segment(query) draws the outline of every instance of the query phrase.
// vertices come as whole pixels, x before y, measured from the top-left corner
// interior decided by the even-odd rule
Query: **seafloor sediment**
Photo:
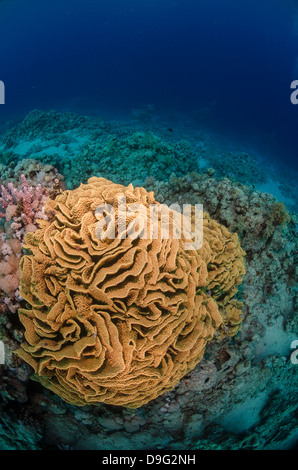
[[[58,186],[73,189],[92,176],[102,176],[117,183],[141,186],[154,191],[157,200],[166,204],[202,203],[211,217],[239,235],[241,245],[246,252],[246,276],[237,297],[244,302],[242,328],[235,337],[209,343],[203,360],[171,391],[135,410],[106,405],[78,407],[72,406],[30,379],[31,368],[13,354],[22,340],[23,330],[16,311],[22,302],[18,294],[17,261],[22,245],[16,242],[6,245],[11,238],[22,241],[24,226],[12,226],[12,219],[0,217],[0,231],[3,249],[0,255],[0,337],[5,346],[5,365],[0,368],[0,449],[184,449],[286,449],[294,446],[298,438],[297,407],[297,380],[298,366],[291,361],[291,342],[297,339],[297,216],[294,211],[297,203],[297,188],[289,176],[245,150],[227,148],[214,137],[198,128],[187,131],[186,127],[156,120],[145,111],[134,114],[134,120],[127,122],[114,122],[67,113],[33,111],[20,123],[13,123],[2,135],[0,141],[0,160],[1,184],[21,188],[21,175],[25,176],[30,187],[41,185],[45,192],[38,195],[41,204],[45,195],[56,193]],[[8,256],[15,258],[8,272]],[[15,284],[8,286],[7,275]],[[32,214],[31,224],[37,223]]]

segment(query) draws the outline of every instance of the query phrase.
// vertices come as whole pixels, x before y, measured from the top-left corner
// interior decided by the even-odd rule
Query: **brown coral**
[[[150,205],[156,204],[153,193],[149,193],[143,188],[124,187],[101,178],[91,178],[88,183],[72,191],[65,191],[55,199],[47,202],[46,209],[52,216],[51,220],[41,221],[40,230],[26,235],[24,248],[30,252],[21,260],[21,294],[28,307],[19,310],[19,317],[25,328],[25,341],[18,354],[34,368],[36,379],[70,403],[81,405],[103,402],[136,409],[171,388],[202,359],[206,345],[223,322],[217,302],[228,303],[242,279],[244,272],[243,252],[237,237],[204,214],[204,244],[200,250],[185,250],[184,237],[177,239],[172,235],[168,238],[148,236],[140,236],[150,229]],[[126,221],[117,204],[118,196],[126,197]],[[170,212],[170,219],[174,227],[174,212]],[[157,229],[161,230],[161,221],[159,216]],[[146,209],[142,215],[139,204]],[[134,237],[132,228],[140,234]]]

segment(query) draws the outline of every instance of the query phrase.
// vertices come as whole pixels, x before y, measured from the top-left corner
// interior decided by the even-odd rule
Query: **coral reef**
[[[51,161],[65,176],[69,188],[75,188],[82,182],[87,182],[88,178],[94,175],[113,179],[116,183],[129,184],[132,180],[135,185],[141,185],[149,175],[167,180],[172,172],[181,175],[196,167],[196,155],[191,145],[185,139],[175,143],[166,142],[151,132],[143,132],[139,131],[126,134],[116,133],[114,128],[114,134],[108,133],[106,129],[99,137],[92,139],[92,143],[84,143],[79,150],[70,158],[65,158],[44,154],[38,155],[39,159],[46,163]]]
[[[222,324],[216,333],[221,341],[209,341],[203,358],[192,371],[186,374],[174,388],[139,408],[134,410],[102,403],[80,407],[72,406],[50,391],[29,379],[33,369],[14,353],[24,340],[24,329],[16,313],[9,311],[4,301],[0,305],[0,337],[5,347],[5,365],[0,367],[0,449],[91,449],[110,450],[165,449],[169,450],[218,449],[290,449],[297,445],[298,422],[297,417],[297,379],[298,367],[291,362],[291,342],[297,339],[297,216],[297,176],[286,167],[273,173],[268,161],[254,162],[251,157],[245,158],[238,145],[219,145],[215,135],[208,135],[185,119],[164,122],[154,116],[147,122],[108,122],[101,119],[54,112],[47,113],[35,112],[0,138],[1,182],[6,188],[9,181],[20,190],[20,175],[24,173],[29,186],[44,185],[50,175],[49,185],[53,187],[56,172],[51,165],[59,166],[69,190],[93,175],[100,176],[101,150],[114,144],[118,151],[110,154],[114,172],[112,179],[117,182],[129,174],[129,181],[145,178],[139,171],[142,165],[131,162],[134,167],[116,167],[123,162],[117,152],[129,153],[125,141],[137,133],[160,138],[167,147],[179,149],[175,158],[180,159],[180,173],[187,159],[187,147],[192,151],[187,172],[199,169],[201,173],[177,174],[166,181],[161,167],[143,186],[149,191],[154,189],[156,199],[167,204],[174,202],[195,204],[202,201],[211,218],[238,234],[246,254],[246,275],[239,289],[239,296],[244,302],[241,330],[233,309],[239,298],[230,299],[228,308],[221,307]],[[270,183],[257,188],[257,183],[273,176],[282,193],[274,199]],[[181,139],[190,143],[180,150],[178,143]],[[0,241],[8,244],[10,237]],[[169,164],[168,173],[174,171]],[[78,161],[84,153],[84,161]],[[237,331],[236,337],[228,338]],[[284,196],[285,208],[281,203]]]
[[[44,204],[47,197],[44,190],[40,184],[35,187],[29,187],[26,177],[22,173],[21,178],[21,190],[19,190],[10,183],[7,184],[7,190],[3,184],[1,188],[0,204],[4,212],[0,213],[0,218],[5,218],[7,222],[12,222],[13,227],[11,227],[15,232],[15,237],[21,239],[23,234],[21,230],[32,231],[33,225],[35,225],[36,219],[46,219],[46,216],[43,211]]]
[[[32,372],[30,367],[17,358],[14,352],[19,346],[23,336],[17,316],[17,311],[23,301],[19,293],[20,281],[20,274],[19,263],[23,253],[22,246],[25,234],[36,230],[38,226],[38,221],[47,217],[44,213],[44,203],[50,197],[55,197],[63,188],[63,178],[52,165],[46,165],[31,159],[21,161],[16,165],[1,165],[0,230],[0,339],[5,343],[5,358],[10,367],[1,366],[0,375],[0,382],[1,398],[4,404],[4,409],[1,409],[1,427],[8,436],[12,433],[14,443],[21,441],[20,447],[16,443],[12,446],[3,443],[4,448],[24,448],[33,449],[38,447],[34,442],[39,434],[37,420],[33,429],[29,428],[34,421],[25,408],[19,422],[14,424],[10,412],[6,410],[8,402],[24,403],[28,400],[27,391],[27,383]]]
[[[29,307],[19,309],[19,317],[25,328],[25,341],[18,354],[35,369],[36,379],[72,404],[81,405],[100,402],[137,408],[170,389],[202,359],[206,345],[222,322],[220,312],[223,307],[228,312],[221,332],[222,336],[234,319],[229,309],[229,300],[236,293],[245,271],[242,251],[237,236],[204,214],[204,241],[201,250],[187,250],[183,247],[187,239],[184,235],[179,238],[173,236],[177,215],[181,219],[181,214],[170,211],[171,229],[166,238],[161,232],[162,225],[161,210],[166,209],[155,201],[153,194],[142,188],[125,187],[100,178],[91,178],[88,183],[72,191],[66,191],[46,203],[45,212],[52,215],[49,221],[40,221],[40,230],[26,234],[24,248],[28,253],[21,260],[21,295]],[[155,237],[150,236],[150,208],[153,204],[160,210]],[[127,221],[118,205],[118,197],[126,197]],[[240,323],[241,304],[233,303],[234,318]],[[105,216],[96,217],[97,207],[104,207]],[[107,225],[103,233],[98,233],[98,225],[100,221]],[[136,225],[142,233],[147,232],[147,236],[135,236]],[[111,205],[115,218],[109,210],[106,205]]]
[[[217,177],[227,177],[231,180],[246,184],[259,184],[265,182],[267,179],[267,175],[263,172],[259,163],[254,156],[246,152],[221,152],[217,149],[213,152],[208,154],[208,165],[214,169]]]
[[[179,176],[197,168],[197,156],[192,146],[185,138],[172,142],[161,138],[157,132],[153,132],[150,128],[144,130],[136,124],[135,126],[105,122],[98,118],[92,119],[68,113],[60,113],[53,111],[46,113],[36,110],[30,113],[20,124],[6,133],[0,142],[0,150],[1,160],[12,166],[17,164],[19,154],[28,159],[34,158],[45,164],[54,165],[64,177],[69,189],[75,188],[92,176],[101,176],[122,184],[128,184],[132,182],[136,185],[142,185],[147,177],[151,176],[161,179],[167,179],[173,171]]]
[[[63,177],[50,165],[46,166],[34,160],[22,160],[14,169],[2,165],[1,179],[0,212],[0,309],[3,313],[8,310],[14,313],[20,306],[20,297],[19,293],[20,277],[19,264],[22,253],[22,245],[25,234],[36,230],[39,220],[48,218],[44,213],[44,206],[45,202],[49,197],[53,197],[60,192],[63,185]],[[2,314],[2,323],[4,317]]]
[[[0,241],[0,308],[2,312],[6,310],[6,306],[11,312],[15,313],[20,305],[19,287],[20,283],[20,276],[19,265],[22,252],[21,247],[21,242],[17,239],[13,239],[5,240]],[[1,232],[1,233],[3,237],[3,232]]]
[[[29,186],[37,187],[35,186],[40,185],[44,188],[45,187],[52,198],[59,193],[61,187],[65,189],[64,176],[58,173],[57,169],[52,164],[45,164],[37,160],[30,158],[24,158],[26,159],[21,159],[15,164],[10,164],[6,165],[2,163],[0,165],[0,169],[1,175],[0,180],[2,184],[6,185],[11,182],[16,189],[20,189],[22,185],[21,175],[24,175]]]
[[[22,173],[21,177],[20,190],[11,183],[7,183],[7,188],[2,184],[1,188],[0,207],[2,211],[0,214],[0,219],[2,223],[2,228],[0,231],[0,279],[0,304],[4,311],[4,304],[8,307],[11,312],[15,312],[20,305],[19,287],[20,279],[19,265],[22,252],[22,242],[26,232],[36,230],[37,219],[47,218],[42,209],[47,198],[46,192],[40,184],[35,187],[29,186],[25,176]]]

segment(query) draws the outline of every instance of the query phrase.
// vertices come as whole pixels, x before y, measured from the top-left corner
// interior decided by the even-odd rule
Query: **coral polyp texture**
[[[203,244],[200,249],[185,250],[185,236],[175,237],[171,231],[168,237],[161,237],[161,216],[157,217],[158,236],[139,236],[149,227],[152,204],[161,207],[154,197],[154,193],[131,185],[126,187],[95,176],[75,190],[67,190],[46,202],[45,211],[49,220],[41,220],[38,231],[26,234],[24,248],[26,252],[21,261],[21,281],[20,294],[26,303],[26,308],[19,309],[19,317],[25,329],[25,339],[18,353],[35,371],[35,379],[70,403],[76,405],[96,404],[100,402],[132,408],[137,408],[171,389],[202,359],[206,345],[215,335],[219,337],[236,334],[240,323],[241,303],[232,298],[245,273],[244,254],[237,237],[204,213],[203,222],[204,231]],[[125,197],[125,218],[119,208],[119,198]],[[131,226],[140,231],[138,236],[132,236]],[[175,211],[170,211],[170,222],[174,220]],[[140,206],[146,211],[140,215]]]
[[[37,230],[37,220],[48,218],[43,212],[45,202],[50,196],[53,197],[61,191],[60,185],[62,178],[50,164],[46,166],[34,160],[23,160],[12,170],[10,167],[7,171],[4,166],[0,164],[1,179],[0,184],[3,177],[3,182],[0,186],[0,312],[8,311],[15,313],[20,306],[19,287],[20,281],[19,268],[19,264],[22,253],[22,245],[25,234]]]

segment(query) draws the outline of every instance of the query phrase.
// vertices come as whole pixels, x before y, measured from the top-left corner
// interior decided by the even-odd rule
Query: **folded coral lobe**
[[[202,358],[207,343],[224,322],[222,309],[226,308],[244,274],[243,251],[236,236],[204,214],[204,242],[201,250],[186,250],[184,237],[174,237],[172,229],[165,237],[161,229],[162,219],[159,211],[152,231],[152,205],[160,210],[161,206],[144,188],[125,187],[102,178],[92,178],[77,189],[64,191],[54,200],[47,200],[46,209],[51,216],[48,221],[42,221],[37,232],[27,234],[24,247],[27,253],[21,260],[21,295],[26,302],[26,308],[19,309],[19,317],[25,329],[25,340],[18,354],[34,368],[36,380],[59,395],[68,402],[77,405],[95,404],[100,402],[132,408],[139,407],[174,387]],[[170,211],[170,222],[175,219]],[[212,288],[217,294],[212,297]]]

